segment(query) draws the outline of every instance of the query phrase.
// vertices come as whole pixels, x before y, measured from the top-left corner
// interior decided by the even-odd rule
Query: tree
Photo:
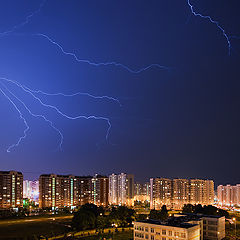
[[[86,210],[92,212],[96,217],[100,215],[100,214],[104,214],[104,209],[101,207],[95,206],[97,205],[90,203],[86,203],[88,204],[82,205],[80,209],[82,210]]]
[[[93,229],[95,227],[96,221],[96,217],[93,213],[93,212],[83,209],[78,210],[80,211],[75,212],[72,221],[72,226],[74,230],[81,231],[79,230]]]
[[[214,206],[210,205],[206,206],[202,206],[201,204],[195,205],[189,204],[185,204],[182,211],[184,213],[205,214],[204,215],[222,216],[225,216],[227,218],[229,217],[229,213],[226,211],[222,209],[220,209]]]
[[[182,211],[184,213],[193,213],[194,211],[194,206],[191,204],[184,204]]]
[[[166,207],[166,205],[163,205],[161,209],[162,210],[155,210],[155,209],[150,211],[150,213],[149,218],[151,219],[163,221],[167,220],[168,216],[168,211]]]
[[[126,227],[127,225],[131,225],[133,220],[134,220],[135,216],[135,210],[128,208],[125,206],[121,206],[116,208],[114,207],[113,207],[111,212],[109,216],[111,222],[121,226],[122,227]]]
[[[103,229],[109,225],[108,220],[106,216],[101,216],[101,215],[97,217],[97,219],[96,223],[97,229],[102,230],[100,229],[105,230]]]

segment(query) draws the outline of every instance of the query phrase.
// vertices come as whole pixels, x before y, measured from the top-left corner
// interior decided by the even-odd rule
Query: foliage
[[[162,210],[155,210],[155,209],[150,211],[150,213],[149,218],[151,219],[164,221],[167,220],[167,219],[169,215],[168,216],[168,211],[166,207],[166,205],[163,205],[161,209]]]
[[[93,204],[86,204],[82,206],[81,206],[79,210],[78,211],[74,213],[74,216],[72,220],[72,228],[75,230],[83,230],[96,228],[100,230],[103,230],[104,228],[111,227],[113,223],[114,225],[115,226],[125,227],[131,225],[133,220],[135,219],[135,211],[124,206],[117,207],[113,207],[110,212],[108,216],[104,214],[104,209]]]
[[[136,221],[142,221],[147,219],[148,215],[149,214],[137,214],[136,217]]]
[[[184,205],[182,212],[185,213],[189,213],[202,214],[207,215],[222,216],[226,216],[224,217],[229,218],[229,213],[226,211],[222,209],[220,209],[216,207],[211,205],[205,206],[203,206],[199,204],[198,205],[186,204],[188,205]]]
[[[113,207],[111,213],[109,215],[110,221],[113,223],[118,225],[122,227],[125,227],[132,224],[132,220],[133,222],[135,218],[135,210],[128,208],[125,206],[122,206],[118,207]]]
[[[88,203],[84,205],[82,205],[80,209],[83,210],[89,211],[93,213],[95,216],[96,217],[100,215],[100,214],[104,214],[104,210],[103,207],[99,206],[101,207],[99,207],[94,204],[90,203],[90,204]]]
[[[96,223],[96,217],[93,212],[83,209],[78,210],[80,211],[75,212],[72,221],[72,225],[73,229],[79,231],[83,230],[90,229],[94,228]]]

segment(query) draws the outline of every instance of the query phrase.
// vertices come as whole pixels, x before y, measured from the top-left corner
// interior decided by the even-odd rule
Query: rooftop
[[[187,229],[192,227],[197,226],[197,224],[193,224],[187,223],[180,221],[170,221],[164,222],[157,220],[147,219],[149,220],[136,221],[138,222],[151,224],[160,225],[167,226],[176,227],[183,228]]]
[[[175,217],[187,217],[192,219],[196,219],[199,218],[199,219],[203,217],[208,218],[214,218],[218,219],[222,217],[223,216],[211,215],[200,214],[188,213],[177,213],[179,214],[174,214]]]

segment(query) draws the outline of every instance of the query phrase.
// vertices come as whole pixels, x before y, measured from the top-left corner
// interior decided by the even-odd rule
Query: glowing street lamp
[[[235,239],[237,239],[236,230],[236,218],[235,217],[232,219],[235,225]]]

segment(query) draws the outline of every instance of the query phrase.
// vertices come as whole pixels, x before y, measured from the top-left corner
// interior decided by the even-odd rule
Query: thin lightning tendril
[[[95,99],[104,99],[108,100],[113,101],[119,104],[120,107],[122,107],[122,105],[120,101],[116,98],[109,96],[105,95],[101,96],[98,96],[83,92],[78,92],[71,94],[67,94],[59,92],[57,93],[48,93],[41,90],[33,90],[23,85],[21,85],[23,88],[31,92],[32,93],[40,94],[48,96],[56,96],[69,97],[82,96],[86,96]]]
[[[60,136],[60,140],[59,147],[60,151],[62,149],[63,139],[63,135],[59,129],[58,128],[54,126],[53,122],[48,119],[43,115],[33,113],[21,99],[17,97],[14,93],[7,88],[6,85],[1,82],[1,83],[4,87],[16,100],[20,102],[31,116],[38,118],[42,118],[45,122],[49,123],[49,124]],[[7,150],[7,152],[10,152],[11,149],[20,145],[21,141],[25,138],[26,138],[27,135],[26,134],[27,131],[26,130],[24,131],[25,135],[23,139],[23,137],[19,139],[17,143],[10,146]],[[18,110],[21,114],[22,117],[23,115],[19,109]],[[24,117],[24,121],[26,124],[26,120]],[[30,129],[29,125],[28,128],[29,129]],[[4,95],[4,96],[8,97],[5,95]]]
[[[101,66],[111,66],[120,67],[126,70],[131,73],[136,74],[138,74],[147,70],[154,67],[164,70],[170,70],[170,68],[159,64],[154,63],[144,67],[137,70],[132,69],[124,64],[113,61],[109,62],[93,62],[89,60],[85,59],[80,59],[75,53],[66,51],[59,43],[55,41],[45,34],[39,33],[35,33],[37,34],[31,34],[34,36],[38,36],[42,37],[46,39],[51,43],[59,48],[61,52],[65,55],[71,56],[78,62],[82,63],[86,63],[90,65],[98,67]]]
[[[194,11],[194,7],[191,3],[190,0],[187,0],[188,4],[193,15],[196,16],[206,19],[208,19],[211,23],[215,24],[220,31],[221,31],[227,42],[228,46],[228,53],[230,56],[231,52],[231,47],[232,49],[231,45],[230,36],[228,36],[228,35],[223,27],[220,25],[218,21],[214,20],[209,16],[207,15],[203,15]]]
[[[29,23],[30,19],[40,12],[44,5],[47,0],[43,0],[40,5],[38,9],[34,11],[30,14],[27,16],[26,17],[24,21],[12,27],[12,29],[0,33],[0,37],[2,35],[8,35],[12,33],[16,30],[24,26]]]
[[[20,136],[17,142],[17,143],[11,145],[7,150],[7,152],[10,152],[11,149],[18,146],[22,141],[24,139],[27,137],[27,133],[29,129],[30,129],[28,124],[26,120],[20,110],[11,98],[0,88],[0,91],[3,95],[13,106],[19,114],[20,119],[22,119],[24,123],[25,127],[24,132],[23,131],[24,135],[22,136]]]
[[[27,133],[30,128],[25,117],[15,102],[16,101],[24,107],[28,114],[36,118],[41,118],[46,122],[59,134],[60,138],[59,149],[62,149],[63,139],[63,135],[59,129],[55,127],[52,121],[51,121],[43,115],[33,113],[28,106],[7,87],[3,82],[11,83],[12,84],[19,88],[25,93],[29,95],[41,105],[42,107],[54,110],[57,114],[67,119],[72,120],[82,119],[89,120],[91,119],[96,120],[101,120],[107,122],[108,126],[105,137],[107,142],[110,132],[112,126],[109,118],[105,117],[92,115],[88,116],[83,115],[71,116],[65,113],[55,106],[44,102],[41,98],[36,95],[39,94],[47,96],[52,96],[73,97],[82,95],[88,97],[95,99],[99,99],[112,101],[118,103],[121,108],[122,105],[118,99],[110,96],[105,95],[101,96],[96,96],[89,93],[81,92],[74,93],[70,94],[60,93],[48,93],[41,90],[33,90],[23,85],[16,81],[8,79],[9,78],[0,77],[0,82],[4,90],[0,86],[0,91],[3,95],[13,106],[19,114],[20,118],[25,123],[25,128],[23,132],[23,136],[19,137],[18,141],[10,146],[7,150],[8,153],[14,148],[19,146],[22,141],[27,137]],[[46,39],[50,43],[56,46],[63,54],[67,56],[71,56],[74,60],[80,63],[85,63],[96,67],[105,66],[110,66],[119,67],[129,72],[134,74],[138,74],[150,69],[151,68],[157,68],[163,70],[170,70],[170,68],[155,63],[136,70],[129,67],[123,64],[114,61],[108,62],[94,62],[87,59],[81,59],[73,52],[69,52],[64,49],[61,45],[45,34],[39,33],[31,34],[29,35],[33,36],[40,37]],[[39,8],[26,17],[24,21],[12,27],[10,30],[0,33],[0,37],[14,35],[27,35],[29,34],[16,34],[15,31],[29,23],[30,19],[39,13],[47,0],[43,0],[40,5]]]
[[[100,116],[96,116],[92,115],[88,116],[83,115],[73,116],[68,115],[60,110],[60,109],[53,105],[44,103],[40,98],[35,95],[33,90],[30,90],[16,81],[6,78],[2,78],[1,76],[0,81],[5,81],[9,83],[11,83],[23,90],[24,92],[28,94],[36,100],[38,101],[38,103],[44,107],[49,108],[55,110],[58,114],[67,119],[72,120],[84,119],[87,120],[93,119],[96,120],[103,120],[107,122],[108,126],[107,132],[105,137],[107,142],[110,132],[112,126],[109,118]],[[62,147],[63,139],[63,135],[60,131],[60,130],[55,127],[51,121],[47,119],[44,115],[37,115],[31,112],[31,111],[22,100],[21,100],[15,95],[1,82],[10,94],[14,96],[18,101],[22,103],[25,108],[29,113],[31,115],[35,117],[39,117],[43,118],[46,122],[50,123],[51,127],[58,132],[61,137],[61,140],[59,146],[60,150]],[[17,146],[20,144],[17,144],[13,146]]]

